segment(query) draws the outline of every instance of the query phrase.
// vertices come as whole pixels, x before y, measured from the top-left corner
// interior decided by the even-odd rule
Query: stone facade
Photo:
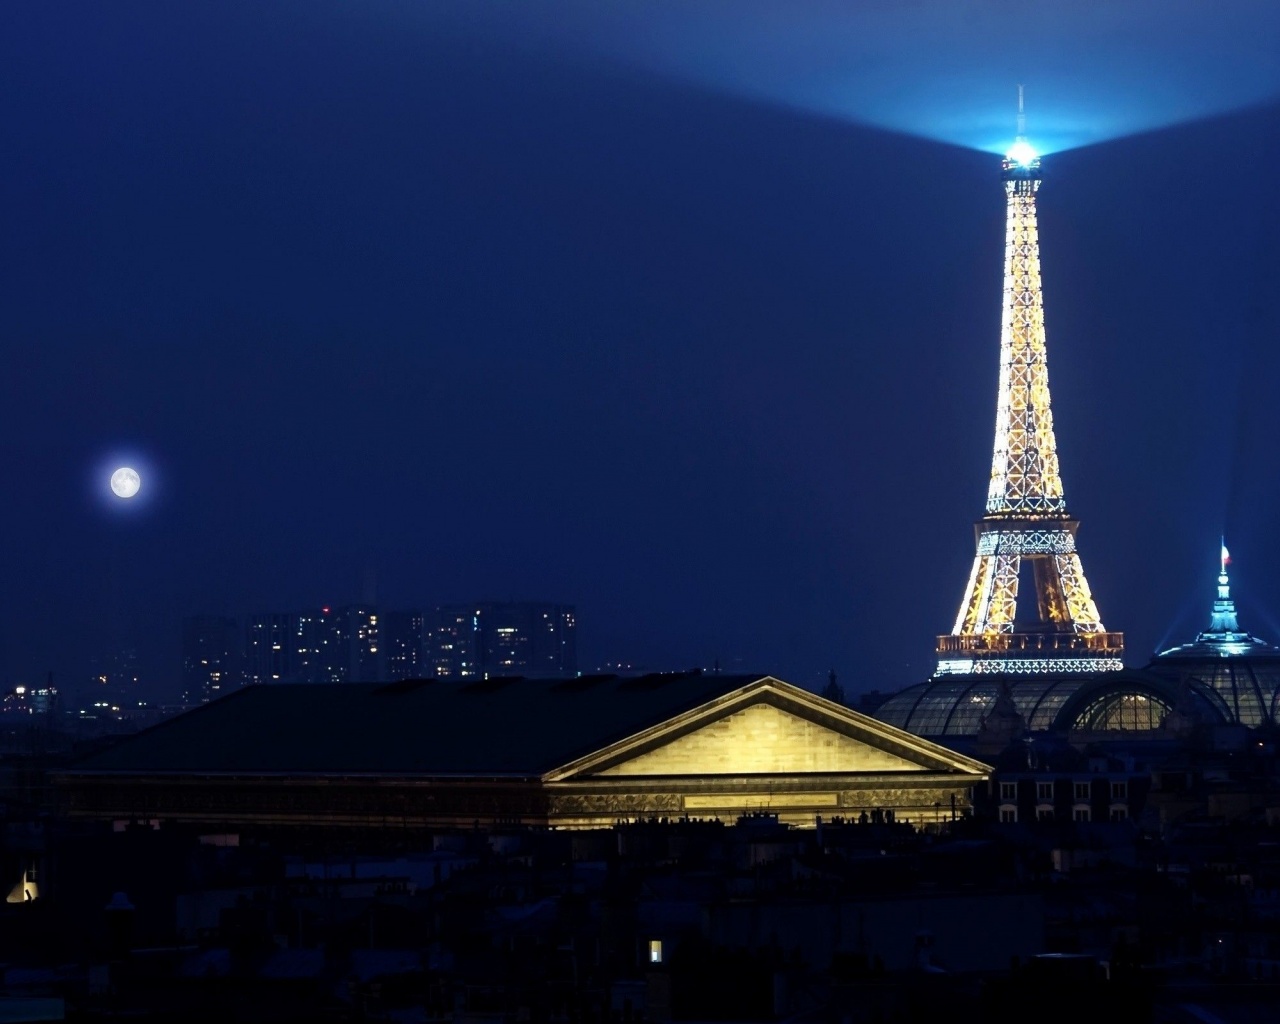
[[[268,776],[245,772],[174,773],[159,765],[145,772],[66,772],[58,779],[65,812],[72,817],[123,820],[175,820],[230,827],[239,825],[369,827],[518,824],[570,828],[608,827],[620,820],[683,817],[727,820],[762,811],[794,824],[813,825],[817,819],[890,812],[898,819],[922,824],[969,812],[972,787],[988,779],[988,766],[781,681],[765,677],[547,772],[407,775],[403,773],[284,773]]]

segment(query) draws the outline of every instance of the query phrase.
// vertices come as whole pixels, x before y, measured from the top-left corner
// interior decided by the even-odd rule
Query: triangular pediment
[[[939,772],[984,775],[990,770],[986,765],[779,680],[767,677],[606,747],[544,776],[548,782],[587,777],[631,777],[865,774]]]
[[[758,703],[729,714],[662,745],[597,773],[604,776],[784,773],[816,773],[906,771],[923,771],[925,766],[767,703]]]

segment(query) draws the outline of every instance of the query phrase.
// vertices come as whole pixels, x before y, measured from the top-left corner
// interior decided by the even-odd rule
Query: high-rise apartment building
[[[298,643],[301,616],[294,613],[261,613],[247,617],[245,625],[243,682],[247,685],[277,682],[297,682],[300,662]]]
[[[383,612],[379,619],[380,653],[382,657],[383,670],[381,678],[391,681],[423,677],[427,672],[424,659],[423,615],[419,610]]]
[[[140,698],[140,686],[138,653],[134,647],[116,649],[106,654],[93,658],[91,664],[90,703],[96,706],[135,706]]]
[[[241,638],[237,620],[231,617],[212,615],[198,615],[183,619],[182,627],[182,659],[183,703],[188,704],[205,703],[239,686],[241,682],[240,669]]]
[[[248,616],[242,632],[236,632],[234,619],[200,615],[183,621],[184,687],[188,704],[210,699],[230,686],[270,683],[327,683],[392,681],[438,675],[427,662],[424,614],[417,610],[383,611],[370,605],[326,606],[301,612],[262,613]],[[465,606],[473,613],[479,608],[505,609],[493,618],[494,636],[476,650],[475,665],[494,664],[502,674],[563,674],[562,663],[577,667],[572,642],[572,609],[548,605]],[[444,676],[476,677],[469,657],[462,672],[446,667]],[[522,617],[509,610],[527,608]]]
[[[576,619],[574,606],[529,602],[479,602],[465,605],[448,605],[437,608],[427,642],[426,670],[428,674],[437,678],[482,678],[516,675],[536,677],[571,676],[577,674]]]
[[[293,682],[349,682],[346,617],[342,610],[325,606],[297,614],[293,640],[294,660]]]
[[[270,613],[248,617],[245,633],[244,680],[247,684],[278,682],[373,682],[422,676],[422,614],[416,611],[395,611],[383,613],[373,606],[354,605],[342,607],[323,607],[298,613]]]
[[[354,682],[382,681],[387,678],[384,671],[385,650],[380,642],[382,627],[381,617],[376,609],[366,606],[353,606],[341,610],[346,619],[347,653],[347,678]]]
[[[349,606],[337,608],[327,606],[298,615],[295,680],[305,682],[346,682],[379,681],[385,679],[382,647],[380,641],[382,617],[377,609],[367,606]]]

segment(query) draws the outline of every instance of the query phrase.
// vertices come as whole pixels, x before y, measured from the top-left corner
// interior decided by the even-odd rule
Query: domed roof
[[[908,688],[890,698],[874,713],[877,719],[925,737],[961,737],[978,735],[984,721],[1003,691],[1009,696],[1030,732],[1069,731],[1146,731],[1158,728],[1165,715],[1181,700],[1191,703],[1189,710],[1208,722],[1227,722],[1232,717],[1221,699],[1210,688],[1190,682],[1185,697],[1180,691],[1181,681],[1138,670],[1071,675],[1007,676],[989,674],[944,676]]]
[[[1233,721],[1249,726],[1280,721],[1280,649],[1240,629],[1234,602],[1230,595],[1227,567],[1230,557],[1224,544],[1221,551],[1221,565],[1209,629],[1199,633],[1193,642],[1168,649],[1157,654],[1148,666],[1149,671],[1173,679],[1188,679],[1207,686],[1216,692],[1229,710]]]

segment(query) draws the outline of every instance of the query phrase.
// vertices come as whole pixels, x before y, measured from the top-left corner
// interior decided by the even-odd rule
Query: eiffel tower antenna
[[[1006,252],[995,436],[985,516],[975,524],[977,552],[952,633],[937,638],[938,675],[980,673],[1031,674],[1121,670],[1124,635],[1105,631],[1075,548],[1078,523],[1067,511],[1059,469],[1048,382],[1036,198],[1041,183],[1040,158],[1024,136],[1025,109],[1020,85],[1017,139],[1002,162],[1006,201]],[[1021,595],[1036,613],[1018,616],[1020,576],[1026,576],[1035,592]]]

